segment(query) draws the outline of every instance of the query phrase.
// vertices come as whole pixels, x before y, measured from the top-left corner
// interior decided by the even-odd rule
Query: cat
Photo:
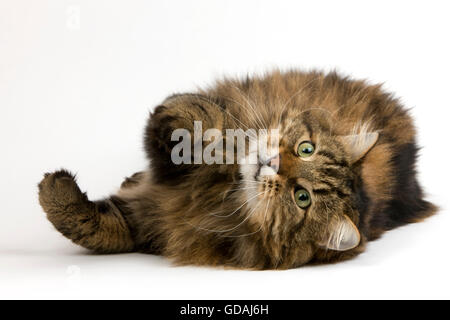
[[[176,94],[169,97],[151,113],[145,130],[144,145],[150,163],[148,169],[125,179],[117,193],[103,200],[91,201],[79,188],[73,174],[66,170],[47,173],[39,184],[39,201],[48,218],[57,230],[77,244],[100,253],[141,252],[162,255],[181,265],[191,264],[259,270],[295,268],[306,264],[329,263],[352,258],[363,251],[367,242],[379,238],[383,232],[408,223],[418,222],[436,212],[436,206],[425,200],[416,176],[416,159],[418,151],[415,128],[411,116],[397,99],[377,85],[332,73],[275,70],[259,76],[217,81],[212,87],[187,94]],[[222,132],[228,129],[278,129],[279,135],[278,152],[269,159],[258,158],[257,163],[173,163],[173,151],[177,143],[171,134],[181,128],[193,133],[196,121],[202,124],[202,132],[214,128]],[[207,141],[191,141],[206,147]]]

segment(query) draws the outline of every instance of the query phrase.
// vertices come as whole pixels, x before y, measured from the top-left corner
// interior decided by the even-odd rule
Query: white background
[[[450,26],[448,1],[202,1],[83,1],[79,0],[29,1],[0,1],[0,298],[221,298],[225,299],[376,298],[450,298],[449,213],[448,139],[450,50],[449,32]],[[144,254],[95,255],[71,243],[52,228],[38,204],[36,186],[44,172],[64,167],[77,173],[80,186],[93,199],[108,195],[116,190],[124,177],[147,166],[141,144],[143,129],[149,111],[171,93],[192,90],[224,75],[240,75],[268,70],[273,67],[286,67],[334,69],[357,78],[366,78],[373,83],[384,82],[386,89],[394,92],[412,111],[418,127],[421,149],[419,165],[420,178],[430,198],[442,208],[439,214],[422,223],[404,227],[385,234],[380,240],[370,243],[365,253],[354,260],[334,265],[305,267],[296,270],[255,272],[193,267],[174,267],[164,258]]]

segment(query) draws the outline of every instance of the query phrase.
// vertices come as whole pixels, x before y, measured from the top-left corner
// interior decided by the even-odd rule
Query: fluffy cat
[[[380,85],[371,85],[332,73],[290,71],[286,72],[275,71],[260,77],[219,81],[211,88],[192,94],[177,94],[166,99],[150,116],[145,132],[145,149],[151,164],[146,171],[134,174],[123,182],[118,193],[104,200],[92,201],[79,188],[72,174],[64,170],[45,175],[39,186],[39,201],[51,223],[65,236],[81,246],[102,253],[130,252],[136,251],[166,256],[178,264],[212,265],[251,269],[288,269],[311,263],[332,262],[350,258],[362,252],[367,241],[377,239],[383,232],[405,224],[419,221],[435,213],[435,206],[424,200],[422,190],[416,179],[415,165],[418,148],[415,141],[415,129],[408,111],[390,94],[383,92]],[[176,142],[170,138],[175,129],[184,128],[194,132],[194,121],[202,121],[202,132],[213,127],[223,132],[227,129],[279,129],[279,153],[270,159],[259,159],[257,164],[175,164],[170,157]],[[206,146],[207,142],[191,141]]]

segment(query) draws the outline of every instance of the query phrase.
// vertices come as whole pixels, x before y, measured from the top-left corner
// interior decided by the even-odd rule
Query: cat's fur
[[[415,164],[418,151],[412,119],[405,108],[391,95],[382,91],[379,85],[369,85],[363,81],[355,81],[332,73],[288,71],[284,72],[275,71],[262,77],[219,81],[214,87],[191,94],[180,94],[169,97],[151,113],[145,132],[145,148],[150,160],[149,169],[126,179],[117,194],[105,200],[91,201],[78,187],[72,174],[64,170],[46,175],[39,185],[39,200],[50,221],[65,236],[83,247],[105,253],[136,251],[163,255],[180,264],[215,265],[254,269],[294,268],[307,263],[331,262],[349,258],[363,251],[366,241],[378,238],[383,232],[408,223],[419,221],[435,213],[435,206],[424,200],[422,190],[416,179]],[[238,165],[174,164],[171,160],[171,151],[176,142],[171,141],[171,132],[177,128],[193,129],[193,120],[203,121],[203,130],[211,128],[222,130],[229,128],[281,128],[280,146],[281,164],[277,175],[248,180],[253,169]],[[330,249],[330,241],[342,241],[342,221],[349,228],[357,226],[359,233],[357,247],[342,251]],[[352,160],[352,148],[343,137],[352,135],[361,137],[369,133],[377,134],[370,143],[362,142],[365,150]],[[307,210],[300,209],[293,200],[292,191],[298,184],[311,191],[312,203]],[[296,156],[294,151],[298,141],[309,140],[316,144],[315,154],[307,161]]]

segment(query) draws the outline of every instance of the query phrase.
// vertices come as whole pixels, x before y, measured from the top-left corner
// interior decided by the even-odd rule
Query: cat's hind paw
[[[86,202],[87,198],[85,194],[81,192],[75,180],[75,176],[66,170],[60,170],[53,173],[48,173],[44,174],[44,177],[38,185],[39,191],[39,201],[42,207],[47,214],[60,214],[66,212],[70,212],[81,204]]]

